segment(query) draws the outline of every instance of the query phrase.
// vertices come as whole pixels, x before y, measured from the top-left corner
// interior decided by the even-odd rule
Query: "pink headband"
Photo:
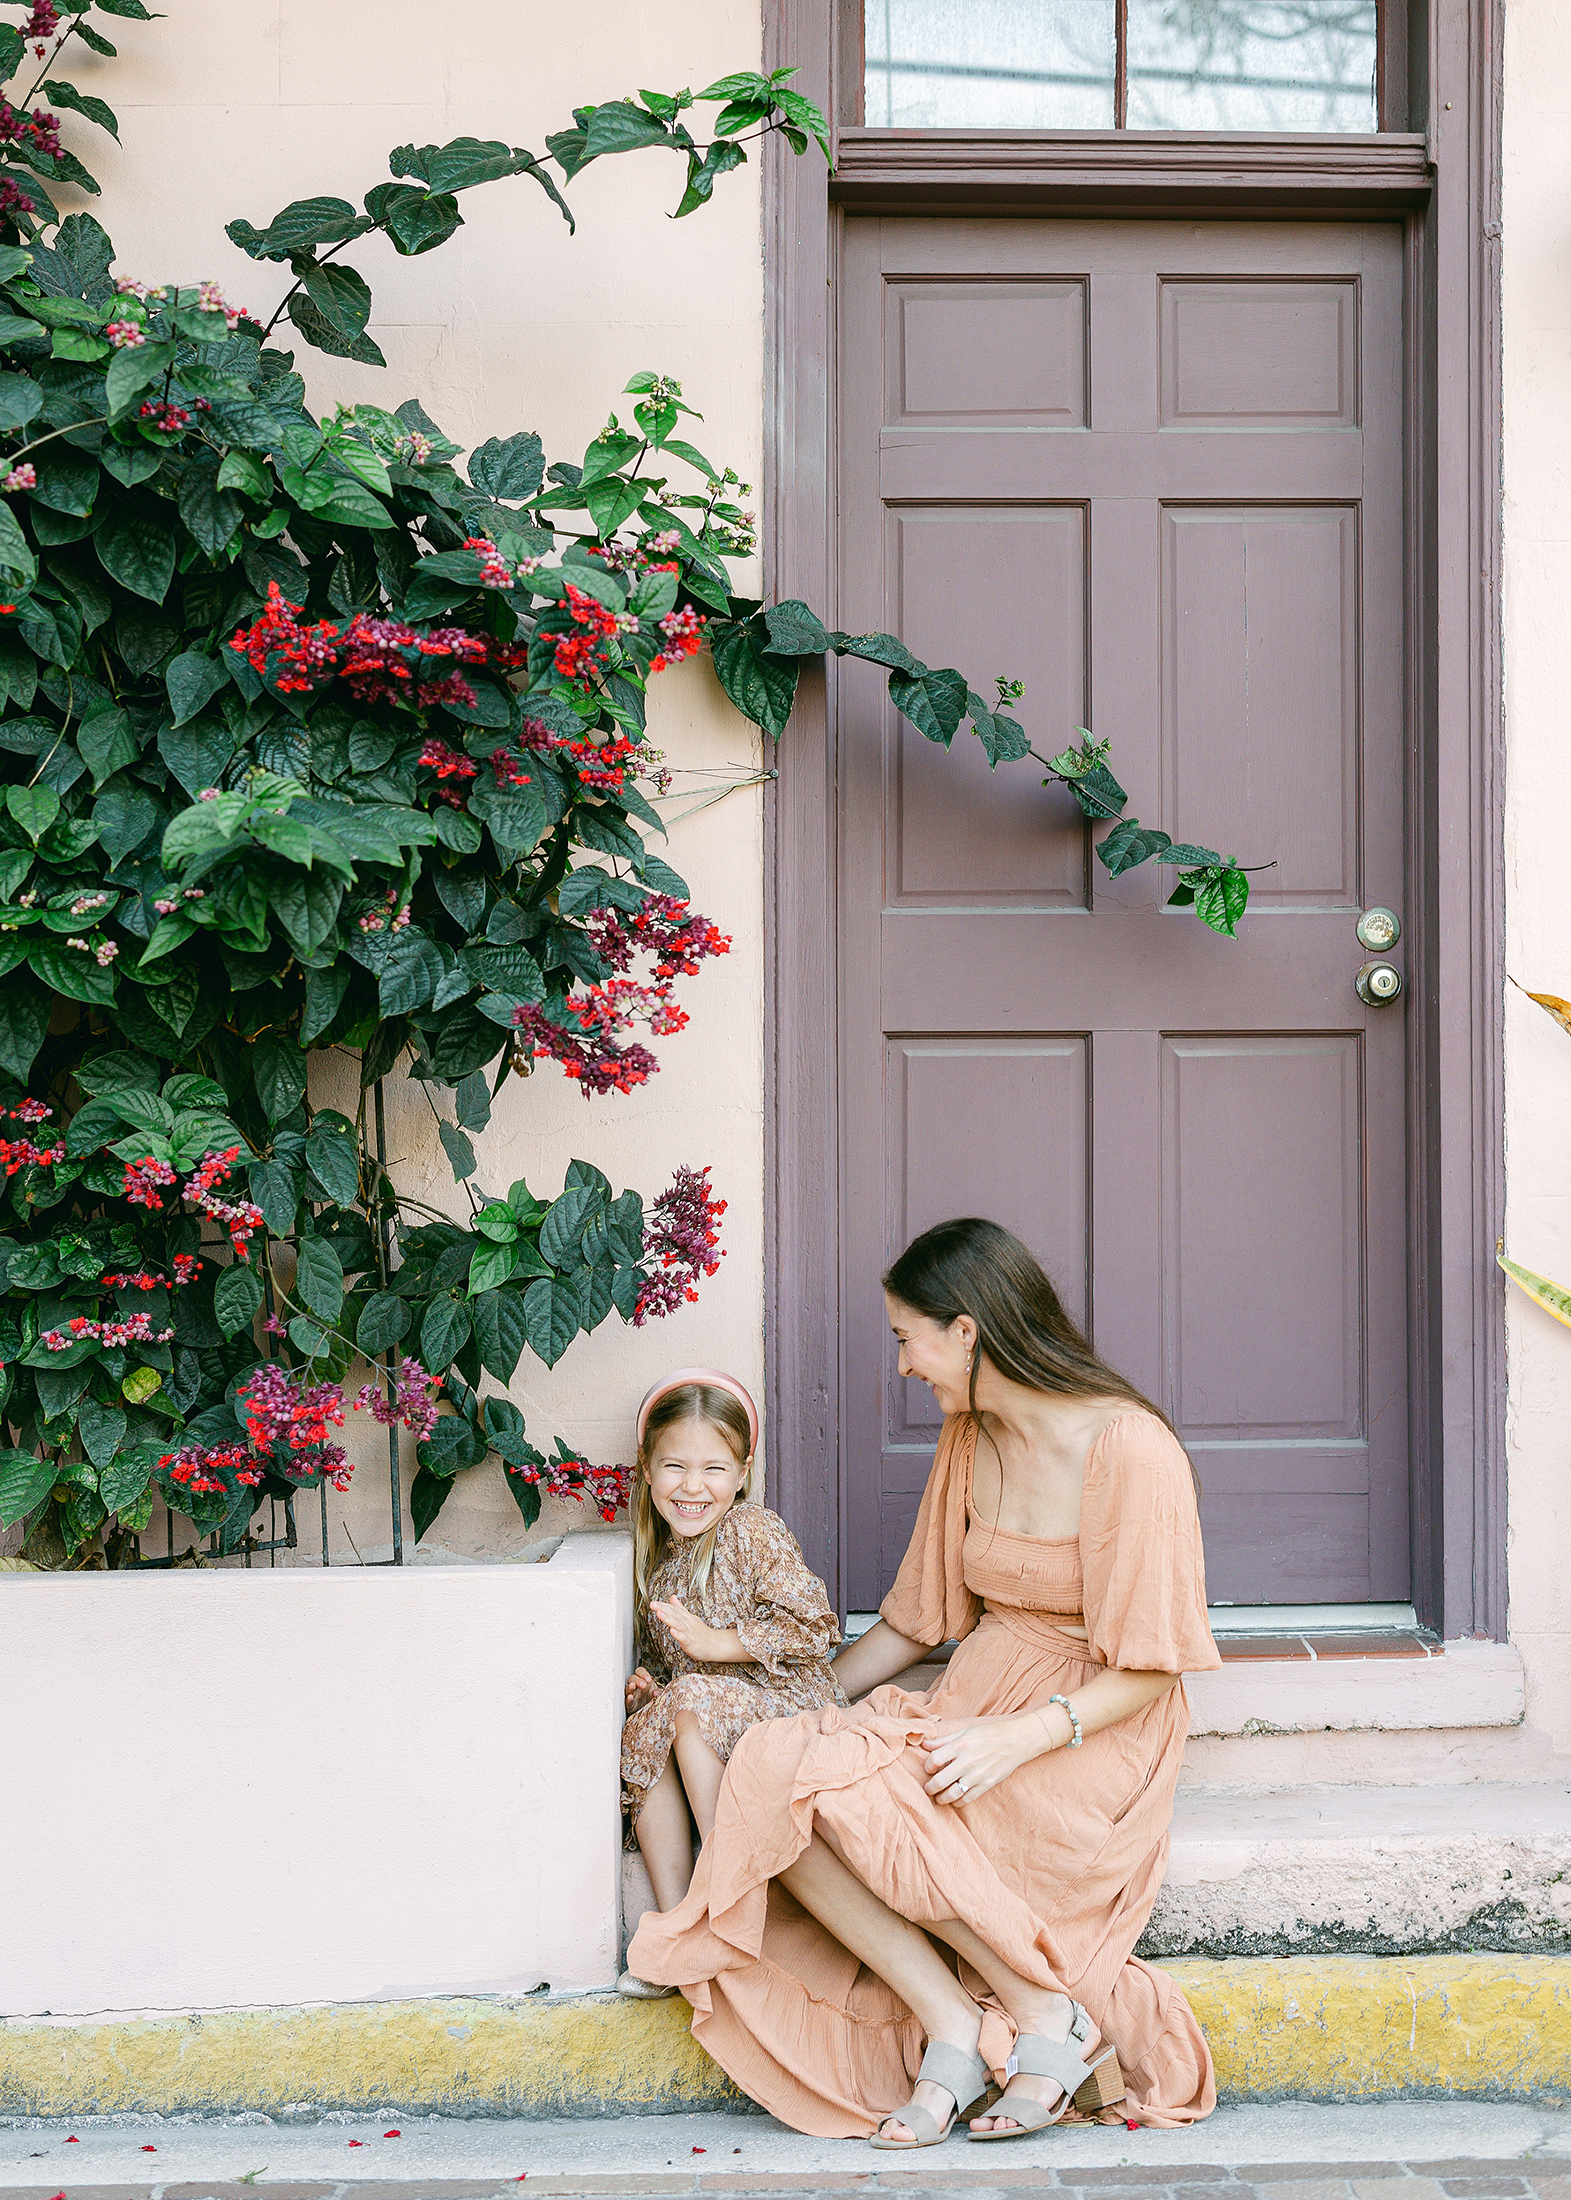
[[[753,1399],[741,1383],[723,1372],[712,1368],[695,1367],[680,1369],[657,1382],[646,1394],[638,1410],[635,1424],[637,1442],[642,1445],[650,1412],[659,1399],[674,1390],[688,1384],[701,1384],[725,1390],[741,1403],[746,1411],[749,1427],[749,1454],[756,1450],[759,1430],[758,1414]]]

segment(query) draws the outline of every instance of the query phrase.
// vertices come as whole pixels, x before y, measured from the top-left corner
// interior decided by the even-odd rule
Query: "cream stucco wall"
[[[676,0],[658,10],[599,0],[564,9],[497,0],[440,10],[429,0],[167,0],[163,21],[113,23],[118,61],[80,60],[72,75],[118,111],[123,151],[98,139],[92,158],[121,269],[149,280],[218,278],[229,297],[266,316],[288,285],[288,270],[250,262],[224,238],[224,222],[242,214],[260,225],[292,198],[331,192],[360,201],[397,143],[495,136],[542,153],[547,132],[569,125],[574,104],[706,82],[759,63],[761,20],[754,0]],[[678,158],[650,151],[593,166],[572,188],[576,236],[533,182],[511,179],[464,195],[465,230],[439,251],[410,261],[373,237],[347,249],[377,298],[371,329],[390,361],[385,373],[294,346],[314,410],[362,398],[392,405],[411,395],[466,446],[526,426],[542,433],[550,458],[578,458],[637,369],[672,372],[704,419],[691,428],[700,449],[757,485],[762,439],[762,273],[756,165],[724,179],[710,206],[678,224],[666,219],[684,180]],[[512,1392],[542,1449],[561,1433],[601,1462],[629,1459],[631,1412],[646,1386],[669,1367],[701,1360],[731,1368],[762,1396],[762,794],[752,786],[673,826],[668,856],[734,947],[680,990],[692,1022],[679,1037],[654,1042],[663,1070],[642,1092],[587,1102],[553,1064],[506,1088],[478,1145],[478,1189],[493,1195],[519,1176],[550,1195],[576,1155],[652,1196],[680,1164],[712,1164],[728,1256],[696,1306],[635,1333],[614,1317],[549,1373],[527,1354]],[[732,712],[704,660],[654,682],[650,731],[678,771],[670,815],[763,762],[753,729]],[[463,1213],[423,1089],[396,1076],[388,1085],[388,1140],[401,1186],[421,1200]],[[521,1541],[522,1524],[493,1461],[463,1477],[428,1541],[495,1553]],[[363,1422],[352,1440],[361,1465],[351,1494],[329,1499],[336,1556],[388,1550],[386,1438]],[[343,1068],[323,1062],[316,1096],[354,1105]],[[578,1507],[548,1505],[537,1533],[578,1523]],[[301,1505],[302,1532],[316,1536],[315,1498]]]
[[[1502,225],[1504,361],[1504,627],[1507,748],[1506,860],[1508,973],[1522,987],[1571,997],[1571,909],[1567,905],[1565,851],[1571,831],[1571,748],[1567,736],[1566,631],[1571,587],[1571,8],[1554,0],[1518,0],[1507,8]],[[1528,1681],[1528,1721],[1571,1754],[1571,1334],[1513,1287],[1508,1296],[1510,1632],[1523,1651]],[[1514,985],[1507,985],[1507,1249],[1526,1265],[1571,1283],[1571,1040]]]

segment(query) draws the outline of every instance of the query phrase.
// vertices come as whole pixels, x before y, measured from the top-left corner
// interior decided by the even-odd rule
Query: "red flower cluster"
[[[172,1328],[154,1331],[151,1326],[152,1316],[139,1312],[120,1321],[101,1321],[82,1316],[71,1317],[64,1329],[52,1329],[41,1334],[40,1341],[50,1352],[64,1352],[79,1342],[92,1341],[112,1348],[134,1343],[166,1343],[175,1336]]]
[[[569,614],[581,632],[558,637],[554,651],[555,668],[560,675],[579,684],[587,692],[606,667],[600,653],[600,644],[618,633],[620,623],[617,614],[569,582],[564,585]]]
[[[450,777],[473,778],[479,769],[476,761],[437,736],[427,735],[417,759],[417,765],[434,770],[441,781]]]
[[[507,1473],[552,1495],[594,1504],[603,1520],[610,1523],[629,1501],[629,1470],[621,1466],[596,1466],[581,1458],[556,1456],[537,1465],[507,1466]]]
[[[488,538],[466,538],[463,548],[476,552],[481,560],[481,584],[487,588],[508,589],[513,585],[514,575],[506,560],[502,558],[495,543]]]
[[[635,913],[595,910],[586,922],[596,952],[617,971],[627,971],[634,952],[645,952],[655,956],[655,975],[661,982],[696,973],[701,960],[728,953],[731,942],[710,920],[692,912],[689,903],[664,894],[650,894]]]
[[[58,134],[59,126],[58,117],[43,108],[34,109],[31,113],[13,108],[8,100],[0,94],[0,145],[17,144],[53,160],[59,158],[63,151]]]
[[[658,623],[661,631],[667,638],[666,649],[651,660],[650,672],[659,672],[696,654],[703,644],[705,619],[690,605],[665,615]]]
[[[24,1135],[15,1139],[0,1138],[0,1161],[8,1178],[25,1166],[51,1166],[63,1160],[67,1151],[63,1143],[42,1147]],[[54,1111],[39,1100],[25,1099],[15,1107],[4,1111],[8,1120],[26,1125],[36,1125],[49,1119]]]
[[[284,1472],[297,1478],[321,1470],[339,1491],[348,1488],[352,1470],[343,1447],[328,1437],[329,1428],[344,1425],[344,1402],[341,1387],[330,1383],[298,1386],[281,1363],[269,1361],[260,1367],[236,1393],[244,1411],[252,1446],[263,1454],[277,1447],[285,1453]]]
[[[472,706],[475,692],[456,669],[432,678],[425,673],[428,659],[455,659],[465,664],[491,663],[508,670],[524,659],[520,652],[453,626],[423,634],[400,620],[359,614],[343,629],[327,619],[306,625],[277,582],[269,583],[267,606],[250,627],[238,630],[229,645],[280,692],[304,693],[338,676],[358,701],[412,700],[429,707],[449,703]]]
[[[598,954],[619,974],[568,998],[565,1009],[577,1028],[552,1020],[538,1005],[526,1004],[515,1011],[514,1025],[524,1036],[536,1058],[555,1059],[588,1095],[614,1090],[627,1093],[648,1080],[659,1064],[643,1045],[622,1045],[620,1036],[642,1021],[658,1036],[679,1032],[689,1019],[671,997],[674,978],[696,973],[700,960],[728,952],[731,940],[707,919],[691,912],[689,904],[664,895],[651,895],[631,918],[608,909],[593,913],[586,926]],[[637,952],[655,957],[653,983],[641,983],[626,975]]]
[[[193,1281],[203,1262],[198,1255],[176,1254],[171,1264],[174,1272],[172,1280],[144,1269],[130,1272],[108,1272],[100,1279],[101,1287],[113,1289],[133,1289],[145,1292],[158,1288],[179,1288]]]
[[[211,1448],[194,1444],[162,1457],[158,1463],[160,1469],[168,1471],[172,1480],[186,1487],[194,1494],[223,1493],[227,1487],[218,1470],[229,1469],[240,1484],[250,1487],[259,1486],[263,1478],[264,1467],[245,1446],[237,1442],[231,1446]]]
[[[435,1394],[444,1379],[429,1374],[418,1360],[404,1357],[400,1362],[393,1401],[387,1400],[380,1388],[372,1382],[362,1386],[355,1400],[357,1408],[370,1412],[376,1421],[386,1427],[401,1423],[414,1433],[418,1441],[426,1440],[434,1430],[438,1416],[438,1402]]]
[[[664,1317],[685,1302],[696,1301],[698,1276],[714,1276],[724,1252],[717,1250],[720,1219],[728,1202],[712,1199],[707,1165],[701,1172],[679,1167],[670,1186],[656,1198],[645,1226],[643,1255],[660,1264],[641,1290],[633,1318],[636,1327],[651,1317]]]
[[[225,1223],[237,1257],[249,1261],[248,1244],[255,1231],[264,1225],[264,1217],[259,1207],[248,1201],[226,1201],[216,1196],[211,1187],[227,1180],[232,1172],[231,1166],[240,1153],[240,1146],[234,1146],[222,1153],[210,1152],[185,1186],[184,1199],[204,1213]]]
[[[175,1171],[167,1164],[149,1155],[142,1160],[126,1163],[123,1174],[123,1194],[131,1204],[162,1211],[164,1204],[159,1188],[172,1185],[176,1182]]]
[[[573,1032],[549,1019],[538,1005],[525,1003],[514,1011],[513,1024],[536,1059],[556,1059],[566,1074],[579,1082],[586,1096],[614,1089],[628,1094],[657,1071],[659,1064],[647,1048],[637,1044],[621,1046],[607,1035],[599,1034],[588,1044],[580,1032]]]

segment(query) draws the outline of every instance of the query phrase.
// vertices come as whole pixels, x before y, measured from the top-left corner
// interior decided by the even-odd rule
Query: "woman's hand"
[[[626,1714],[630,1717],[658,1694],[658,1687],[647,1669],[640,1665],[626,1681],[624,1696]]]
[[[716,1663],[743,1662],[747,1656],[734,1629],[718,1630],[685,1609],[679,1599],[651,1602],[650,1609],[666,1627],[684,1653],[698,1663]]]
[[[937,1740],[928,1750],[926,1792],[938,1804],[957,1805],[972,1802],[1007,1779],[1020,1766],[1044,1752],[1044,1739],[1040,1720],[1030,1714],[979,1719]]]

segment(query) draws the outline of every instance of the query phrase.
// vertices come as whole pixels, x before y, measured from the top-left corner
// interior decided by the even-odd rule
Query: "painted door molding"
[[[957,143],[957,133],[920,133],[844,132],[845,177],[830,183],[817,164],[774,154],[766,174],[767,358],[765,553],[768,590],[830,607],[836,599],[832,388],[842,200],[899,211],[1087,208],[1088,198],[1134,211],[1384,213],[1407,203],[1404,244],[1416,335],[1407,359],[1409,699],[1416,739],[1408,804],[1413,916],[1409,939],[1412,1148],[1410,1401],[1415,1430],[1413,1592],[1421,1617],[1448,1635],[1505,1633],[1504,1313],[1494,1249],[1503,1210],[1503,961],[1502,760],[1498,591],[1500,407],[1498,163],[1501,25],[1494,0],[1435,0],[1413,58],[1427,128],[1418,140],[1267,140],[1233,141],[1033,137],[960,173],[990,142]],[[839,1596],[842,1536],[840,1359],[837,816],[831,666],[803,683],[769,808],[768,1196],[767,1338],[771,1495]],[[827,0],[783,0],[765,13],[767,66],[795,65],[800,85],[831,114],[848,111],[836,79],[858,54]]]

